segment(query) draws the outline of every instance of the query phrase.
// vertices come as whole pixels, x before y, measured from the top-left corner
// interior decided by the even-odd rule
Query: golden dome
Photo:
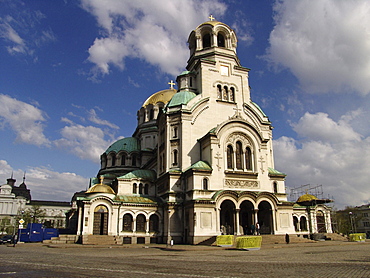
[[[96,184],[88,189],[85,193],[104,193],[115,194],[114,190],[109,186],[104,184],[103,183],[103,176],[101,176],[100,179],[100,183],[98,184]]]
[[[166,104],[170,101],[173,96],[177,91],[174,89],[165,89],[167,90],[162,90],[157,92],[153,94],[146,100],[142,106],[142,107],[146,107],[146,106],[151,104],[154,105],[158,103],[158,102],[162,102],[165,104]]]
[[[308,202],[319,199],[315,196],[307,193],[303,195],[298,198],[297,203]]]

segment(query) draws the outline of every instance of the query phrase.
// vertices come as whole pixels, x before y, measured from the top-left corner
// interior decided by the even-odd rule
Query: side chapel
[[[241,65],[236,52],[237,38],[234,30],[224,23],[216,21],[211,17],[210,21],[201,24],[191,32],[188,41],[190,56],[186,68],[176,79],[178,90],[173,89],[174,82],[169,83],[172,88],[153,93],[143,104],[137,113],[138,123],[132,136],[116,141],[101,156],[101,167],[96,178],[91,179],[90,189],[77,197],[78,216],[77,233],[86,242],[89,235],[114,235],[125,243],[165,243],[172,240],[176,243],[198,244],[221,234],[243,235],[252,233],[253,227],[259,226],[261,234],[294,234],[293,203],[288,201],[285,189],[285,174],[275,169],[272,142],[272,125],[268,118],[257,104],[251,100],[249,82],[249,69]]]

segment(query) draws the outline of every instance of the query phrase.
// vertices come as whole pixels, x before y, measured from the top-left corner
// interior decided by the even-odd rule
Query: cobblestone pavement
[[[345,277],[370,277],[370,243],[337,242],[312,243],[269,246],[257,251],[232,250],[214,247],[198,246],[175,246],[171,249],[166,249],[165,246],[155,245],[145,248],[141,246],[127,248],[127,246],[116,247],[111,246],[97,247],[75,245],[60,245],[56,248],[52,248],[38,244],[20,244],[15,247],[0,246],[0,277],[145,277],[197,277],[201,278],[216,277]]]

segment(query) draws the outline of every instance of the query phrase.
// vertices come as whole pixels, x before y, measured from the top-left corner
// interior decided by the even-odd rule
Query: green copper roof
[[[133,171],[128,173],[123,176],[122,176],[118,178],[127,179],[143,179],[151,181],[154,181],[156,178],[156,173],[152,170],[135,170]]]
[[[267,116],[260,107],[259,105],[253,102],[252,103],[263,115],[263,116],[267,117]]]
[[[146,197],[137,196],[127,195],[120,195],[122,196],[117,196],[115,197],[115,201],[119,201],[125,203],[132,203],[149,204],[156,204],[157,202],[153,199]]]
[[[140,150],[140,146],[138,140],[135,138],[131,137],[127,137],[122,139],[121,139],[112,144],[106,151],[106,154],[111,153],[109,152],[113,151],[117,153],[122,150],[127,152],[129,153],[134,151],[138,151]]]
[[[275,175],[279,175],[286,176],[286,174],[278,171],[272,168],[268,167],[268,170],[269,174]]]
[[[190,169],[197,170],[201,170],[212,171],[212,168],[207,162],[203,161],[199,161],[193,164],[184,171],[186,171]]]
[[[190,71],[183,71],[179,76],[185,75],[190,73]]]
[[[185,105],[192,99],[196,96],[196,94],[187,90],[184,90],[180,91],[174,95],[168,104],[168,107],[173,107],[181,105]]]

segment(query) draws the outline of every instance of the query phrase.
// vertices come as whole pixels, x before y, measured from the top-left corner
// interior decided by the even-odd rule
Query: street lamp
[[[349,214],[351,229],[351,233],[354,233],[354,227],[353,218],[353,214],[350,210]]]
[[[170,230],[170,221],[171,211],[172,210],[168,209],[168,234],[167,245],[171,245],[171,241]]]

